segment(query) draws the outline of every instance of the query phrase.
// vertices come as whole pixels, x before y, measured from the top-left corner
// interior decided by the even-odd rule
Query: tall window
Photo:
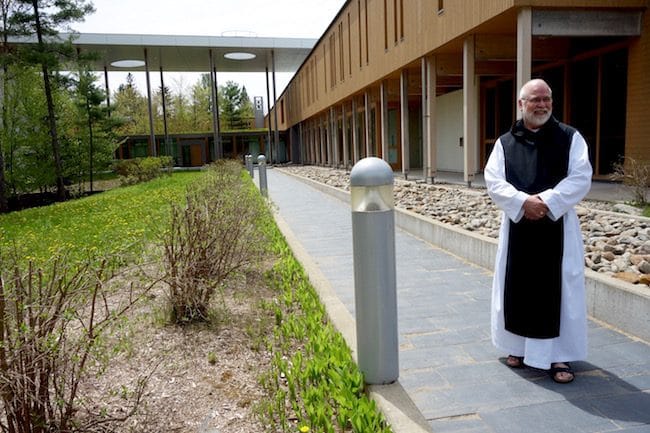
[[[323,79],[323,83],[325,91],[326,94],[327,92],[327,70],[326,51],[325,44],[323,44],[323,73],[324,71]]]
[[[362,67],[362,30],[361,23],[362,19],[361,14],[361,0],[357,0],[358,12],[358,34],[359,56],[359,67]]]
[[[399,0],[399,11],[400,39],[404,40],[404,15],[403,0]]]
[[[588,57],[578,57],[556,66],[533,72],[533,78],[543,78],[553,88],[553,114],[557,119],[578,129],[587,142],[590,160],[596,177],[603,177],[613,173],[613,166],[624,156],[625,144],[628,49],[607,50],[604,46],[603,50]],[[513,79],[497,83],[485,84],[482,95],[483,101],[482,128],[484,141],[481,152],[487,160],[495,139],[509,129],[515,115],[512,102],[516,96]]]
[[[305,82],[307,89],[307,105],[311,105],[312,101],[313,101],[311,91],[311,64],[310,66],[309,62],[305,68],[305,75],[307,75],[307,80],[306,78]]]
[[[388,50],[388,0],[384,0],[384,50]]]
[[[352,74],[352,58],[351,51],[352,53],[351,40],[351,21],[350,14],[349,11],[347,15],[348,23],[348,55],[349,59],[348,60],[349,71],[350,77]]]
[[[343,23],[342,20],[339,24],[339,54],[340,72],[340,76],[341,82],[345,80],[344,54],[344,48],[343,27]]]
[[[312,69],[311,67],[312,75],[312,87],[313,85],[312,92],[313,99],[314,101],[318,100],[318,90],[317,81],[318,79],[316,63],[316,58],[314,58],[312,62]]]
[[[329,38],[330,44],[330,76],[331,80],[330,85],[333,88],[336,84],[336,36],[334,32]]]
[[[280,122],[283,124],[285,121],[285,109],[284,100],[283,98],[280,102],[280,112],[281,118]]]
[[[369,41],[368,20],[368,13],[367,0],[364,0],[364,10],[365,32],[365,48],[366,64],[370,63],[369,62]]]
[[[398,18],[397,13],[398,15],[397,6],[397,0],[393,0],[393,27],[394,39],[394,43],[397,44],[398,40]]]

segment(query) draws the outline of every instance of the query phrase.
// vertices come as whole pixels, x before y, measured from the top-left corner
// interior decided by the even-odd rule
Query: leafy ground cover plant
[[[364,432],[387,433],[392,431],[374,403],[365,393],[363,377],[353,360],[350,351],[341,335],[328,320],[323,306],[300,264],[296,261],[284,240],[275,230],[274,249],[280,258],[268,275],[269,282],[278,292],[278,301],[266,305],[274,314],[276,325],[273,337],[269,344],[274,352],[271,370],[262,375],[260,380],[270,396],[270,400],[260,405],[259,412],[272,431],[288,431],[347,432]]]

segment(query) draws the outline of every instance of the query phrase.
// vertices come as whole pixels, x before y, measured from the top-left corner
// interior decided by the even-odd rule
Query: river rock
[[[636,265],[639,271],[644,274],[650,274],[650,262],[643,260],[637,265]]]
[[[642,214],[642,210],[636,207],[630,205],[620,203],[616,204],[615,204],[613,208],[614,212],[618,212],[620,213],[632,215],[636,215],[638,216]]]
[[[638,208],[621,203],[617,203],[583,200],[576,208],[585,244],[585,266],[597,272],[611,275],[615,273],[633,281],[641,281],[649,273],[643,273],[650,265],[650,218],[642,217]],[[484,187],[468,187],[464,185],[444,184],[440,183],[430,184],[420,180],[414,181],[396,177],[394,181],[395,207],[404,209],[408,208],[417,213],[440,222],[454,225],[479,234],[493,238],[498,236],[502,212],[490,199]],[[346,170],[315,166],[288,166],[280,168],[293,174],[349,191],[349,174]]]

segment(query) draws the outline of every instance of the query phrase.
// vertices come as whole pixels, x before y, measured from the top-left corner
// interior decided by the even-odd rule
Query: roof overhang
[[[218,72],[263,72],[272,68],[271,57],[273,53],[276,72],[295,72],[310,53],[317,40],[301,38],[280,38],[237,36],[185,36],[83,33],[71,35],[73,46],[84,52],[93,52],[99,55],[93,65],[96,70],[121,71],[145,71],[145,66],[118,67],[113,63],[126,60],[145,60],[145,51],[149,70],[157,70],[161,68],[165,71],[174,72],[210,72],[210,55],[213,59]],[[246,53],[254,55],[254,58],[244,60],[230,59],[224,56],[230,53]],[[35,43],[35,38],[18,41],[12,43]],[[61,38],[67,39],[70,34],[61,34]]]

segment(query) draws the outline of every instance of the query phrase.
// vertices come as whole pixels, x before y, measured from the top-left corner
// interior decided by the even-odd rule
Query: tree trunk
[[[46,65],[42,65],[42,70],[47,104],[48,112],[48,121],[51,140],[53,160],[54,160],[56,181],[57,197],[60,201],[66,199],[66,192],[63,179],[61,158],[60,157],[60,146],[56,124],[56,117],[48,69]]]
[[[8,80],[8,68],[6,62],[0,71],[1,76],[0,79],[0,104],[2,105],[0,138],[4,138],[0,142],[0,212],[8,212],[8,207],[7,196],[6,192],[4,152],[3,146],[5,141],[4,139],[7,135],[7,106],[8,98],[6,94],[6,87]],[[4,55],[7,55],[8,45],[8,35],[6,31],[3,33],[2,50]],[[3,29],[7,29],[8,24],[7,21],[8,13],[3,4]]]
[[[7,132],[7,110],[6,105],[7,99],[5,91],[7,80],[7,68],[5,64],[0,72],[0,95],[0,103],[2,106],[2,114],[0,137],[6,136]],[[8,211],[8,206],[6,190],[5,173],[4,150],[3,148],[4,140],[0,140],[0,212],[3,213]]]
[[[64,200],[67,196],[63,179],[62,166],[60,155],[60,146],[56,124],[56,116],[48,67],[45,63],[42,63],[43,80],[48,112],[48,123],[51,140],[53,161],[55,170],[57,194],[58,200]],[[38,0],[32,0],[32,4],[34,12],[35,27],[39,48],[43,49],[43,33],[39,15]]]

